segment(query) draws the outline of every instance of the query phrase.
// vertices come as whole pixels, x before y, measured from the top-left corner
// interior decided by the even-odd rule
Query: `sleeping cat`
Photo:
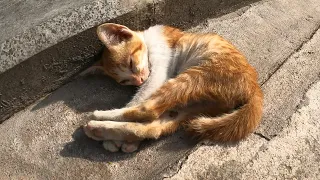
[[[145,139],[156,139],[161,136],[174,133],[179,127],[183,127],[189,132],[200,139],[224,142],[229,141],[237,141],[245,137],[257,127],[262,116],[263,94],[257,82],[257,74],[253,67],[249,65],[244,56],[232,45],[221,37],[212,33],[200,34],[184,32],[176,28],[159,25],[154,26],[144,31],[133,31],[122,25],[108,23],[100,25],[97,29],[98,37],[106,46],[101,59],[95,66],[122,85],[133,85],[141,87],[125,108],[102,111],[94,111],[92,120],[83,127],[86,135],[96,140],[104,141],[103,146],[108,150],[114,152],[120,149],[124,152],[132,152],[138,149],[139,142]]]

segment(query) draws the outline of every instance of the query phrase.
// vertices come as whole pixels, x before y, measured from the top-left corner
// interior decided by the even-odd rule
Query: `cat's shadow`
[[[102,142],[95,141],[89,138],[84,134],[83,129],[79,127],[80,128],[76,129],[72,135],[73,139],[73,141],[66,143],[63,148],[60,152],[61,157],[69,157],[85,159],[90,161],[99,162],[114,162],[123,160],[129,158],[131,158],[134,154],[121,153],[121,152],[112,153],[105,150],[102,146]]]
[[[185,135],[183,131],[179,131],[171,136],[163,137],[157,140],[145,140],[141,143],[137,152],[131,153],[124,153],[120,151],[118,152],[109,152],[104,149],[101,142],[95,141],[87,137],[83,131],[83,129],[79,127],[80,128],[76,129],[72,135],[73,141],[66,143],[60,153],[61,157],[69,157],[85,159],[90,161],[97,162],[116,162],[121,161],[135,157],[138,153],[142,153],[149,148],[156,149],[156,153],[161,154],[165,154],[175,152],[179,152],[191,150],[198,142],[194,140],[191,140]]]
[[[255,0],[235,1],[228,1],[224,2],[216,0],[212,1],[208,0],[191,1],[175,0],[165,0],[165,3],[157,7],[151,5],[147,7],[129,12],[114,19],[109,22],[124,24],[129,27],[135,29],[143,29],[155,24],[163,24],[172,25],[184,29],[188,29],[202,23],[207,24],[206,20],[212,18],[221,16],[260,0]],[[38,110],[52,104],[60,101],[80,114],[85,114],[97,109],[107,109],[123,107],[130,99],[134,93],[136,88],[121,86],[111,79],[105,76],[88,76],[79,78],[63,86],[45,98],[33,107],[32,111]],[[93,161],[117,161],[133,157],[135,154],[115,153],[108,153],[102,147],[101,143],[89,139],[83,132],[81,127],[72,134],[73,141],[67,143],[59,155],[67,157],[75,157],[87,159]],[[197,142],[191,141],[182,134],[179,133],[172,136],[162,138],[156,141],[147,141],[142,144],[140,151],[151,146],[157,146],[160,142],[166,142],[159,146],[164,151],[178,151],[193,148]],[[95,27],[85,32],[95,36]],[[78,123],[79,127],[83,122],[88,120],[83,119]]]
[[[118,153],[109,153],[103,149],[101,142],[95,141],[87,137],[84,133],[81,127],[83,125],[90,120],[87,114],[97,109],[101,110],[105,110],[113,108],[121,108],[127,103],[135,92],[136,87],[121,86],[109,77],[98,74],[75,78],[72,82],[71,82],[61,87],[43,99],[30,110],[33,111],[37,111],[48,106],[58,107],[67,106],[77,113],[77,118],[78,120],[75,125],[80,127],[70,134],[74,140],[66,143],[60,153],[61,156],[66,157],[71,157],[87,159],[87,160],[94,161],[112,162],[121,160],[132,157],[132,154]],[[63,105],[60,104],[62,101]]]
[[[32,108],[32,111],[38,110],[56,102],[61,101],[69,107],[77,112],[81,113],[86,112],[90,112],[98,109],[100,110],[104,110],[123,107],[131,98],[135,94],[136,87],[130,86],[122,86],[117,83],[109,77],[100,74],[90,75],[90,74],[85,76],[76,78],[71,82],[61,87],[55,91],[51,94],[44,98],[37,104]]]
[[[115,108],[121,108],[128,102],[135,92],[136,87],[122,86],[118,84],[113,80],[106,76],[104,76],[97,74],[99,75],[91,75],[80,77],[69,83],[61,87],[57,90],[43,99],[30,110],[32,111],[36,111],[51,105],[56,106],[55,104],[61,102],[76,112],[79,120],[75,125],[79,127],[71,135],[73,140],[66,143],[60,152],[60,156],[86,159],[90,161],[101,162],[115,162],[134,157],[136,153],[129,154],[120,152],[112,153],[108,152],[102,147],[102,143],[91,139],[86,136],[81,127],[83,125],[88,121],[89,121],[88,114],[94,110],[99,109],[103,109],[105,110]],[[157,151],[165,154],[169,152],[180,152],[189,150],[196,145],[196,141],[192,140],[181,131],[167,137],[163,137],[157,140],[146,140],[142,142],[139,148],[139,151],[143,151],[147,148],[155,148]]]

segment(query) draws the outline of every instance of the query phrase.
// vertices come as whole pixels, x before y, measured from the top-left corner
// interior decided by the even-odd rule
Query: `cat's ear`
[[[106,23],[99,26],[98,25],[97,32],[98,38],[107,46],[114,46],[119,44],[123,42],[131,39],[133,35],[133,31],[128,28],[125,26],[117,24],[111,23]]]

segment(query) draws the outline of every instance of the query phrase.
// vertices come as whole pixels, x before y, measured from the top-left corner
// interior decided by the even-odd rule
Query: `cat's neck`
[[[153,26],[146,30],[140,33],[140,35],[145,43],[148,50],[149,60],[150,63],[153,68],[163,68],[167,69],[167,72],[169,76],[173,76],[172,75],[176,69],[177,61],[174,57],[175,57],[176,51],[178,44],[179,38],[184,34],[179,30],[171,27],[159,25],[155,25],[157,26]]]
[[[159,25],[151,27],[143,32],[143,40],[146,45],[148,51],[149,59],[150,63],[154,66],[168,67],[166,66],[168,66],[173,54],[174,50],[174,49],[170,47],[164,35],[163,34],[163,26]]]

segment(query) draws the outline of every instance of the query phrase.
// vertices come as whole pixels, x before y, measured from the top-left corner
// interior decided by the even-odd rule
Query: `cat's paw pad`
[[[117,141],[107,140],[103,142],[103,145],[104,149],[108,150],[106,151],[114,152],[118,152],[123,144],[123,141]]]
[[[127,143],[122,144],[121,148],[122,152],[129,153],[131,153],[137,151],[139,147],[140,143],[141,142],[129,142],[131,143],[125,142]]]

